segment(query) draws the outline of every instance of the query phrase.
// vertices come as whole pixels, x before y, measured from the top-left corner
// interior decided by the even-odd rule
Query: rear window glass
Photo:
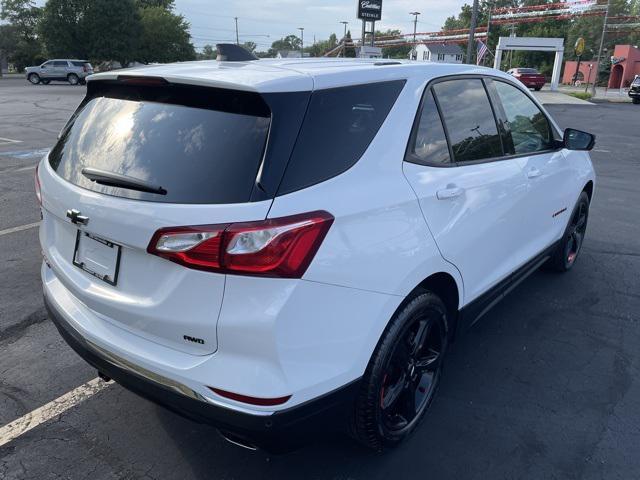
[[[523,74],[538,74],[538,72],[536,69],[532,68],[520,68],[522,69],[518,69],[518,73]]]
[[[133,95],[129,98],[100,96],[87,100],[63,132],[59,141],[50,154],[50,164],[58,174],[75,185],[114,196],[158,202],[183,203],[240,203],[249,201],[263,155],[270,123],[268,114],[247,113],[247,108],[233,108],[241,94],[228,94],[221,111],[171,103],[171,94],[156,93],[153,102]],[[100,184],[92,181],[83,174],[84,167],[120,175],[161,187],[167,194],[152,193]]]
[[[315,91],[312,95],[302,127],[278,194],[284,194],[316,184],[340,174],[355,164],[364,153],[382,125],[404,85],[405,80],[401,80]]]

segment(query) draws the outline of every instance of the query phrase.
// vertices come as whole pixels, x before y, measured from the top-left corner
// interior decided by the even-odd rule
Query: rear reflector
[[[260,221],[229,224],[163,228],[157,231],[152,238],[147,249],[148,253],[162,257],[190,268],[222,273],[231,273],[286,278],[302,278],[335,218],[325,211],[316,211],[308,213]]]
[[[263,406],[274,406],[283,404],[287,402],[291,397],[291,395],[286,396],[282,397],[272,398],[260,398],[248,396],[227,391],[212,387],[209,387],[212,391],[221,396],[230,399],[240,402],[252,405]]]

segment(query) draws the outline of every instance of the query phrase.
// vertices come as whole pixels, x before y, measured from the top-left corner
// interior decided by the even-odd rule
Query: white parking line
[[[6,145],[18,143],[22,143],[22,141],[18,140],[16,140],[0,137],[0,145]]]
[[[3,230],[0,230],[0,236],[17,232],[34,228],[39,226],[40,222],[36,222],[34,223],[28,224],[7,229]]]
[[[104,389],[114,382],[107,383],[98,377],[88,382],[65,394],[37,409],[0,428],[0,447],[8,443],[34,428],[58,416]]]

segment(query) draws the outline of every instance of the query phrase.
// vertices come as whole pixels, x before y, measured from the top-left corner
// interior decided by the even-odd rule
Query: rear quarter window
[[[354,165],[362,156],[377,133],[403,88],[405,81],[400,80],[314,91],[312,95],[298,138],[277,195],[289,193],[321,182],[340,174]]]

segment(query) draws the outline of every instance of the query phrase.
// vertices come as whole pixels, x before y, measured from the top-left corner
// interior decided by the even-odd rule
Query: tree
[[[241,46],[247,50],[252,53],[254,53],[257,47],[257,45],[256,43],[251,41],[246,41],[248,42],[244,42]]]
[[[295,35],[290,35],[282,39],[273,42],[271,47],[268,52],[269,57],[275,57],[278,51],[283,50],[300,50],[302,44],[300,38]]]
[[[407,59],[411,50],[411,46],[407,45],[399,45],[397,46],[390,46],[384,47],[383,51],[385,56],[390,58],[403,59]],[[393,29],[389,29],[385,31],[376,31],[376,38],[388,39],[392,37],[397,37],[399,40],[405,42],[404,37],[399,36],[403,33],[399,30]]]
[[[174,0],[136,0],[136,6],[139,8],[155,7],[159,7],[169,11],[173,10],[174,6]]]
[[[3,35],[10,35],[3,39],[3,49],[7,58],[18,70],[22,70],[25,66],[37,64],[43,62],[42,46],[38,38],[36,30],[41,11],[32,0],[0,0],[0,19],[9,21],[9,29],[3,28]]]
[[[82,25],[90,0],[48,0],[43,9],[42,16],[38,26],[38,30],[48,57],[69,57],[84,58],[88,55],[85,46],[86,32]]]
[[[174,14],[161,6],[151,6],[140,9],[140,20],[141,26],[139,47],[137,60],[147,63],[154,62],[168,63],[178,61],[192,60],[196,58],[194,46],[190,43],[189,24],[183,16]]]
[[[211,45],[207,44],[203,48],[201,53],[197,54],[197,59],[200,60],[215,60],[217,57],[217,52],[216,48]]]
[[[138,50],[138,33],[141,29],[140,14],[133,0],[90,0],[82,24],[89,59],[117,60],[124,68],[134,59]]]

